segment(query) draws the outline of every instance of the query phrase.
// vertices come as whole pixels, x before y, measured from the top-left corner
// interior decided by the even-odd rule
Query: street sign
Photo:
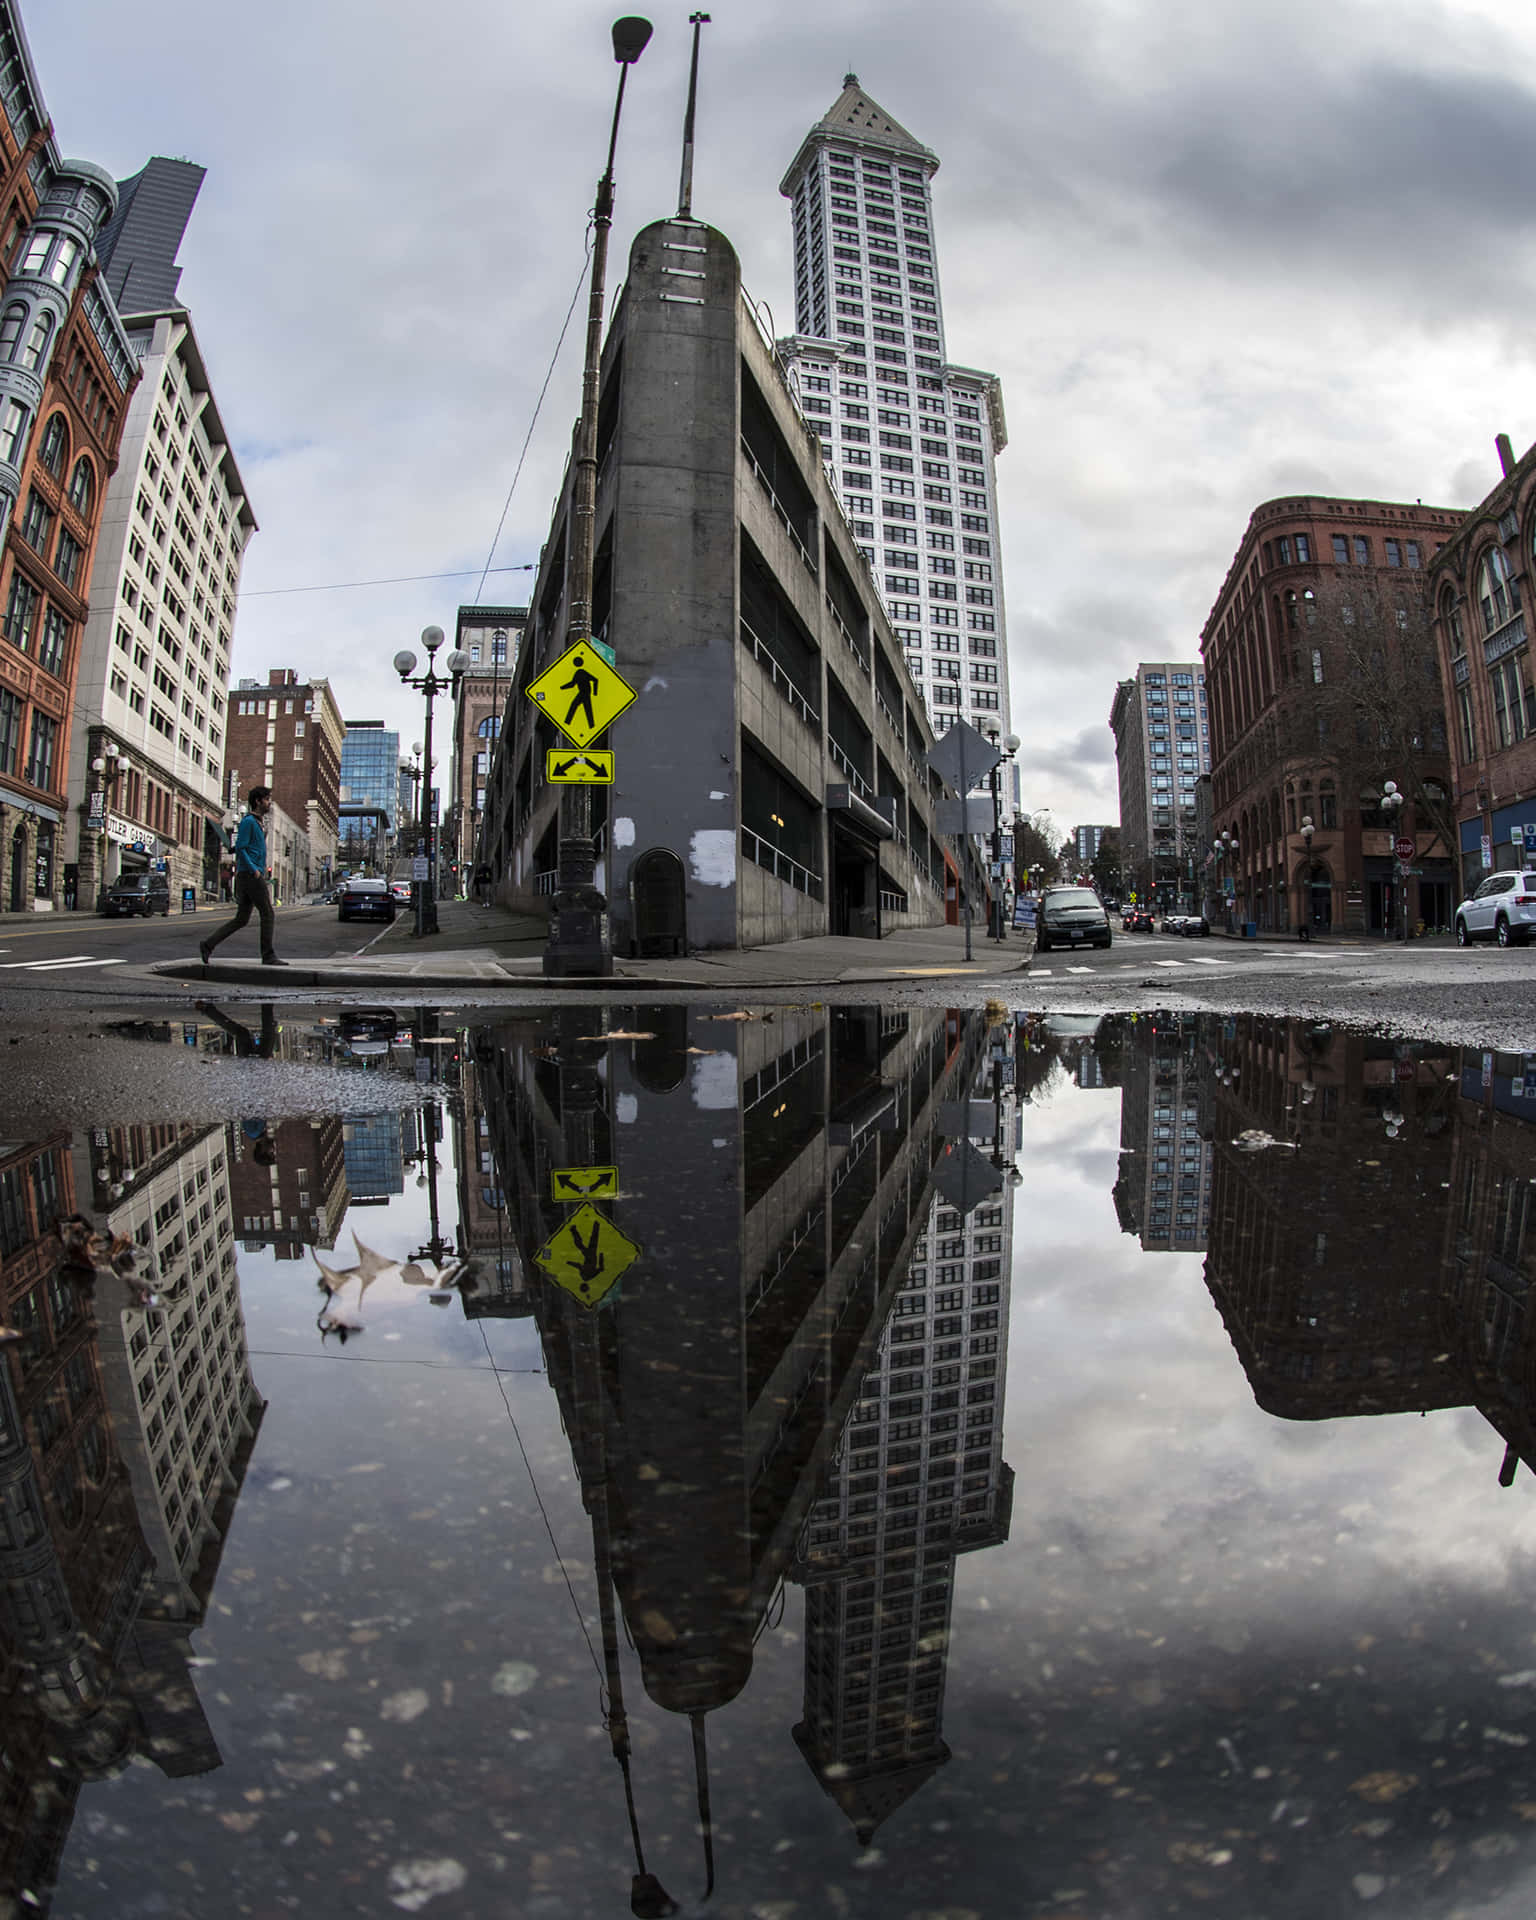
[[[990,835],[994,822],[994,808],[989,796],[973,796],[967,799],[941,799],[935,805],[935,823],[940,834],[968,834],[978,838]]]
[[[962,795],[989,777],[1002,758],[1000,751],[977,730],[964,721],[956,721],[936,742],[927,755],[927,763],[955,793]]]
[[[1406,865],[1412,861],[1416,850],[1416,844],[1413,838],[1405,836],[1394,839],[1394,852],[1399,863]]]
[[[1480,846],[1481,862],[1483,868],[1491,870],[1493,862],[1493,852],[1491,835],[1482,834]]]
[[[428,878],[430,869],[429,859],[425,856],[419,855],[413,857],[412,864],[412,881],[424,881]]]
[[[580,752],[557,748],[548,750],[546,758],[546,782],[554,784],[613,784],[615,776],[615,760],[612,750],[590,749]]]
[[[528,696],[578,748],[584,748],[632,704],[637,692],[588,640],[573,644],[525,689]]]
[[[575,1202],[600,1198],[614,1198],[618,1192],[618,1171],[616,1166],[598,1166],[600,1167],[552,1169],[551,1174],[551,1197],[558,1202]]]
[[[553,1281],[588,1308],[594,1306],[609,1292],[642,1250],[585,1201],[546,1242],[534,1259]]]

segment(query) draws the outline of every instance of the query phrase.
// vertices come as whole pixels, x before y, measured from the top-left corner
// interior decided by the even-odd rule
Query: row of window
[[[59,723],[54,717],[34,708],[32,713],[31,728],[24,765],[22,761],[22,738],[25,702],[9,688],[0,688],[0,773],[14,775],[19,771],[29,784],[42,791],[53,790],[55,757],[59,736]]]
[[[1263,563],[1266,570],[1276,565],[1307,564],[1313,559],[1311,538],[1305,532],[1279,536],[1262,544]],[[1333,564],[1341,566],[1369,566],[1374,564],[1374,550],[1371,536],[1334,534],[1330,538]],[[1423,568],[1423,551],[1420,541],[1383,538],[1383,550],[1387,567],[1417,570]]]

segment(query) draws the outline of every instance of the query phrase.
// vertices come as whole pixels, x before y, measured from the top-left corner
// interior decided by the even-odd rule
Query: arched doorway
[[[637,858],[630,869],[629,884],[633,925],[632,952],[639,957],[683,956],[687,953],[685,876],[681,858],[671,849],[651,848]]]
[[[22,912],[25,899],[25,878],[27,859],[26,825],[23,821],[18,823],[12,835],[9,909],[13,912]]]
[[[1330,930],[1332,918],[1332,886],[1330,869],[1321,862],[1312,864],[1304,873],[1303,894],[1303,905],[1306,916],[1303,924],[1316,933]]]

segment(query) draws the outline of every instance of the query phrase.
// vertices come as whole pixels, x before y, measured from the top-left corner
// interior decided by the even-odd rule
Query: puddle
[[[1536,1452],[1528,1298],[1536,1223],[1536,1061],[1280,1019],[630,1006],[494,1019],[376,1008],[264,1021],[255,1007],[117,1027],[115,1040],[224,1053],[250,1074],[223,1120],[86,1127],[0,1148],[0,1914],[364,1913],[801,1916],[1088,1916],[1526,1913],[1536,1814]],[[345,1065],[354,1095],[305,1116],[255,1097],[279,1078]]]

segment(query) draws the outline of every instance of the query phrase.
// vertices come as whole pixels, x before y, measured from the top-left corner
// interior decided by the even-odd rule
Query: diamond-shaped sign
[[[640,1254],[641,1249],[589,1204],[584,1203],[573,1212],[534,1257],[552,1281],[588,1307],[596,1306]]]
[[[526,688],[527,695],[577,748],[583,748],[606,729],[636,699],[636,691],[588,640],[572,645]]]

